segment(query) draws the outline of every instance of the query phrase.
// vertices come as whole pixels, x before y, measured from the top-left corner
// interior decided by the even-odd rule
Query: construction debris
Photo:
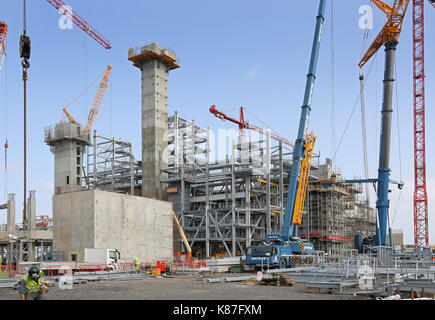
[[[294,286],[296,283],[287,275],[277,275],[279,276],[274,276],[270,278],[263,278],[260,280],[255,279],[257,278],[251,278],[243,282],[249,285],[260,285],[281,286]]]

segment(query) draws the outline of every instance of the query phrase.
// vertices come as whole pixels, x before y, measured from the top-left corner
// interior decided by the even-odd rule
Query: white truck
[[[99,248],[84,248],[84,255],[83,259],[84,263],[93,264],[107,264],[105,265],[114,264],[118,264],[120,260],[120,253],[117,249]]]

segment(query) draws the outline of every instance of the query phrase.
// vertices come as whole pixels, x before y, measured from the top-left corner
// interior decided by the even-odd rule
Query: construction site
[[[292,92],[304,100],[298,111],[299,127],[286,125],[285,137],[272,128],[245,119],[254,118],[245,106],[228,110],[212,102],[207,105],[208,124],[194,118],[198,111],[170,100],[171,88],[183,85],[170,80],[172,73],[182,72],[184,67],[176,51],[154,41],[121,49],[130,68],[136,72],[136,92],[140,92],[140,105],[129,105],[136,116],[127,122],[140,124],[140,137],[111,137],[112,133],[100,129],[98,114],[108,99],[106,93],[120,71],[109,64],[93,83],[86,78],[86,89],[69,104],[67,98],[58,102],[61,119],[55,123],[43,123],[44,132],[34,132],[26,113],[33,105],[26,88],[37,85],[31,74],[33,64],[38,65],[38,54],[30,61],[31,42],[26,22],[32,8],[23,0],[19,10],[23,10],[23,21],[14,21],[14,17],[0,16],[0,76],[7,55],[10,65],[7,77],[18,77],[22,83],[23,95],[24,129],[5,125],[4,164],[5,203],[0,203],[0,213],[7,221],[0,225],[0,300],[18,300],[20,282],[33,266],[42,271],[46,282],[41,289],[46,300],[401,300],[435,300],[435,246],[430,243],[425,143],[433,138],[425,136],[424,12],[434,14],[435,0],[359,1],[387,20],[383,28],[374,25],[375,36],[363,30],[367,45],[360,60],[353,62],[359,71],[357,95],[361,116],[362,141],[355,139],[358,150],[363,150],[362,171],[344,173],[337,165],[335,156],[317,148],[323,136],[316,136],[318,129],[309,124],[310,115],[317,113],[321,103],[314,98],[324,78],[316,78],[324,31],[331,28],[330,17],[341,1],[316,0],[313,13],[303,2],[295,6],[313,19],[306,22],[304,36],[313,40],[311,48],[300,48],[306,60],[297,62],[309,67],[305,75],[283,70],[300,82],[306,77],[305,92]],[[390,160],[399,158],[391,144],[396,70],[396,52],[403,50],[398,40],[402,30],[412,28],[404,19],[412,15],[413,63],[413,101],[414,123],[414,153],[399,160],[413,168],[415,185],[406,185],[392,168]],[[375,84],[382,95],[382,105],[375,106],[380,119],[376,143],[380,158],[367,157],[366,102],[368,64],[376,55],[385,70]],[[76,29],[64,35],[81,32],[101,55],[113,51],[111,42],[61,0],[40,0],[39,10],[65,19]],[[51,213],[40,214],[38,192],[28,181],[34,173],[26,168],[33,158],[26,155],[29,136],[36,136],[44,143],[42,171],[51,179]],[[391,196],[403,190],[413,194],[413,212],[405,212],[415,224],[404,230],[393,229]],[[23,181],[13,185],[23,185],[20,190],[12,190],[8,181],[8,129],[10,135],[24,131],[22,144],[23,158],[15,157],[13,162],[19,162]],[[73,103],[96,88],[96,92],[84,123],[74,115]],[[3,92],[11,91],[0,81],[0,112],[3,112]],[[9,42],[19,41],[19,55],[9,51]],[[23,30],[19,39],[12,38],[8,29],[16,32],[22,24]],[[18,111],[6,105],[6,122]],[[368,163],[376,163],[376,177],[369,176]],[[65,87],[59,97],[71,97],[71,88]],[[412,233],[413,243],[404,243],[404,233]],[[142,36],[153,37],[153,30],[147,30]],[[21,205],[20,191],[23,198],[22,216],[17,208]],[[298,31],[287,30],[288,40]],[[216,130],[223,123],[230,129]],[[10,62],[18,60],[17,68]]]

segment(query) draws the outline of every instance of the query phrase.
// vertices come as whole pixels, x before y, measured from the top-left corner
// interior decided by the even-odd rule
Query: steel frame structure
[[[283,222],[289,179],[286,173],[291,171],[291,150],[284,147],[282,142],[272,146],[270,142],[270,136],[258,141],[248,141],[244,143],[236,143],[234,137],[230,153],[223,161],[210,161],[210,129],[203,129],[195,125],[194,121],[183,120],[176,112],[169,117],[168,140],[168,168],[161,168],[161,193],[168,192],[168,199],[175,204],[175,210],[192,249],[193,256],[202,250],[206,257],[221,253],[234,256],[243,254],[246,247],[253,244],[262,243],[268,234],[279,232]],[[326,229],[333,226],[335,231],[341,227],[339,233],[349,236],[367,229],[365,222],[367,209],[356,195],[363,193],[353,185],[340,185],[333,188],[344,189],[343,194],[339,195],[343,212],[326,208],[330,216],[335,215],[335,223],[328,223],[321,240],[328,252],[337,252],[353,248],[353,240],[344,242],[333,238]],[[310,186],[305,208],[305,212],[300,231],[309,235],[313,219],[318,219],[322,216],[311,209],[316,199],[310,195],[315,192]],[[317,164],[313,163],[310,178],[310,184],[318,180],[318,176],[325,174],[323,169],[319,171],[318,155]],[[372,213],[371,225],[375,226],[374,209]],[[181,238],[177,245],[183,246]],[[343,223],[338,224],[339,216]],[[329,202],[324,205],[332,206]]]
[[[211,160],[211,129],[198,127],[193,120],[189,121],[182,118],[176,112],[168,118],[168,167],[164,168],[160,162],[160,199],[166,199],[174,203],[176,213],[194,255],[200,252],[208,257],[218,254],[223,254],[235,256],[244,254],[247,246],[263,242],[269,234],[279,232],[283,222],[289,180],[287,172],[291,170],[291,150],[278,140],[278,145],[272,145],[270,136],[237,144],[237,131],[233,137],[229,155],[225,155],[223,160]],[[362,193],[359,185],[338,184],[333,187],[333,192],[326,189],[320,191],[315,187],[319,177],[330,178],[332,168],[330,163],[320,164],[317,156],[317,164],[313,160],[308,186],[307,198],[300,231],[321,244],[322,251],[334,254],[353,247],[353,235],[367,229],[366,211],[371,210],[371,226],[375,225],[373,208],[369,208],[357,196]],[[124,193],[137,194],[142,182],[141,163],[134,160],[131,143],[98,136],[94,130],[94,144],[87,147],[87,172],[84,179],[88,188]],[[316,236],[315,221],[323,219],[322,212],[327,212],[329,220],[325,221],[321,236]],[[180,252],[186,249],[182,239],[176,239],[174,243],[174,252]],[[319,201],[315,194],[320,194],[325,201]],[[326,206],[321,211],[319,206]],[[350,241],[342,241],[345,237]],[[318,182],[317,187],[323,188]]]
[[[122,141],[97,135],[96,131],[94,130],[93,142],[92,146],[88,146],[86,151],[87,155],[86,173],[83,179],[86,186],[90,189],[96,189],[122,193],[128,193],[134,196],[134,189],[140,185],[141,176],[139,163],[135,162],[131,142]]]

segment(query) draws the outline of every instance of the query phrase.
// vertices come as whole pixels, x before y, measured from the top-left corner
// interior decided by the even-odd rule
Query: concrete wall
[[[84,248],[117,248],[121,253],[121,260],[131,262],[134,255],[141,261],[150,261],[154,259],[171,258],[173,254],[173,236],[172,203],[158,200],[97,190],[85,191],[53,195],[53,244],[54,250],[64,251],[68,259],[71,252],[79,252],[79,261],[83,262]]]
[[[395,245],[399,245],[403,247],[404,245],[404,240],[403,233],[401,232],[395,233],[397,232],[393,232],[392,236],[393,240],[393,244]]]

